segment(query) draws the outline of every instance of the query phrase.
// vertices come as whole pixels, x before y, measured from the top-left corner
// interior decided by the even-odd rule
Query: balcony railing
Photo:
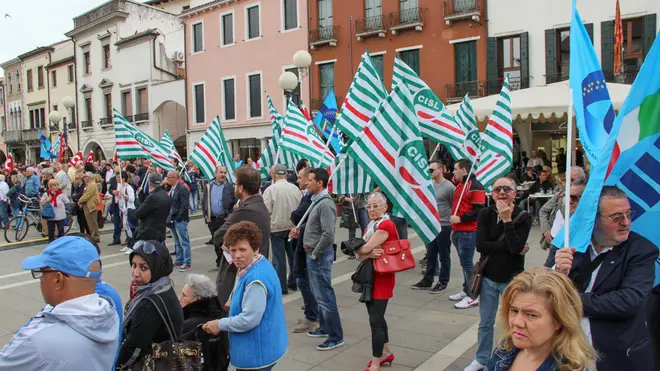
[[[147,121],[149,120],[149,113],[141,113],[134,115],[134,118],[133,122],[138,123],[136,122]]]
[[[101,118],[99,121],[100,126],[102,127],[109,126],[113,124],[113,118],[111,117],[104,117],[106,118]]]
[[[486,91],[486,95],[500,94],[501,89],[505,78],[498,78],[500,79],[486,81],[485,85]],[[509,79],[509,90],[512,91],[524,89],[529,87],[529,78],[524,78],[516,77]]]
[[[88,120],[86,121],[81,121],[81,126],[83,130],[90,129],[94,128],[93,127],[93,122],[92,120]]]
[[[29,141],[38,141],[40,140],[40,136],[39,129],[26,129],[22,131],[22,141],[26,142]]]
[[[472,16],[480,16],[481,12],[479,6],[479,0],[445,0],[443,4],[444,19],[448,21],[468,18],[472,18]]]
[[[336,26],[332,25],[330,26],[322,27],[315,29],[310,29],[309,34],[310,47],[314,50],[314,47],[322,45],[327,44],[331,46],[336,46],[337,39]]]
[[[550,84],[568,80],[569,78],[568,73],[560,73],[562,72],[554,74],[549,75],[545,75],[546,80],[546,84]]]
[[[423,24],[422,8],[410,8],[412,9],[407,9],[396,12],[390,13],[390,28],[392,29],[392,33],[396,35],[399,30],[410,28],[415,28],[415,30],[420,31],[422,30]]]
[[[133,121],[134,123],[133,118],[134,116],[132,115],[124,115],[124,116],[128,121],[132,123]]]
[[[487,89],[486,85],[484,81],[468,81],[466,82],[461,82],[450,84],[445,85],[445,90],[447,102],[455,103],[456,102],[460,102],[467,93],[472,98],[483,97],[487,95]]]
[[[70,122],[66,125],[68,125],[68,130],[77,130],[77,127],[75,122]]]
[[[363,37],[375,34],[377,34],[381,37],[385,37],[385,17],[381,15],[356,20],[355,23],[356,35],[359,41]],[[382,34],[382,36],[379,35]]]
[[[74,19],[74,28],[78,28],[86,25],[100,19],[105,17],[117,11],[124,10],[125,4],[125,0],[115,0],[105,4],[75,18]]]
[[[4,138],[4,142],[8,144],[13,143],[18,143],[22,141],[22,131],[20,130],[12,130],[10,131],[5,131],[3,136]]]

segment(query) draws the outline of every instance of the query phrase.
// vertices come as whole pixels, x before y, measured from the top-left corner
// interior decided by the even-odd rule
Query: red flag
[[[74,166],[75,167],[77,163],[81,161],[83,156],[82,151],[79,151],[74,157],[69,160],[69,162],[70,166]]]
[[[64,134],[60,134],[60,144],[59,157],[59,161],[61,164],[64,160],[67,152],[67,148],[68,146],[66,142],[66,138],[65,138]]]
[[[12,172],[14,168],[13,157],[11,154],[8,154],[6,159],[4,167],[9,170],[10,174]]]
[[[113,161],[115,164],[118,163],[118,154],[116,150],[113,158]]]
[[[308,121],[312,121],[311,115],[306,107],[303,102],[301,102],[300,107],[300,109],[303,114]]]
[[[615,17],[614,32],[614,74],[619,75],[622,71],[622,61],[623,37],[623,30],[621,16],[620,11],[619,0],[617,0],[616,3]]]
[[[85,159],[84,164],[88,163],[89,162],[93,162],[94,158],[93,153],[94,152],[90,151]]]

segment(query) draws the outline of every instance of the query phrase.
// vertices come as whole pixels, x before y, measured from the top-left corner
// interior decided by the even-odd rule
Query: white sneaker
[[[458,293],[450,296],[449,295],[449,299],[452,301],[460,301],[466,297],[467,297],[467,294],[464,292],[462,291]]]
[[[477,360],[473,360],[471,364],[466,367],[465,367],[463,371],[476,371],[483,370],[485,367],[485,365],[480,364]]]
[[[122,248],[121,247],[120,252],[127,252],[125,251],[130,250],[130,248],[129,248],[126,246]]]
[[[479,298],[473,300],[469,297],[465,297],[459,302],[454,305],[456,309],[465,309],[477,306],[479,305]],[[482,366],[482,368],[484,367],[486,366]]]
[[[124,252],[126,255],[130,255],[133,251],[134,250],[130,248],[126,248],[128,249]]]

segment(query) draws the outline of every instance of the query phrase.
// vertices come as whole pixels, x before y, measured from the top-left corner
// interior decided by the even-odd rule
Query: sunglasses
[[[49,273],[57,273],[57,272],[61,273],[66,277],[70,277],[70,275],[64,272],[57,270],[45,270],[42,268],[37,268],[39,269],[35,269],[31,270],[31,274],[34,279],[38,279],[42,277],[44,274]]]
[[[508,186],[499,186],[493,188],[493,193],[502,193],[500,192],[509,193],[515,190],[512,187]]]
[[[570,195],[570,201],[574,203],[580,202],[578,201],[581,199],[581,195]]]
[[[158,256],[160,256],[154,244],[148,241],[138,241],[134,246],[134,250],[140,249],[145,253],[150,255],[154,254]]]

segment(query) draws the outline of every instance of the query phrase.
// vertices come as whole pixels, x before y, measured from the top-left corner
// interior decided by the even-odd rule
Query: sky
[[[63,34],[73,29],[73,18],[84,13],[89,10],[104,3],[108,0],[0,0],[0,49],[0,63],[10,60],[39,46],[46,46],[68,38]]]

